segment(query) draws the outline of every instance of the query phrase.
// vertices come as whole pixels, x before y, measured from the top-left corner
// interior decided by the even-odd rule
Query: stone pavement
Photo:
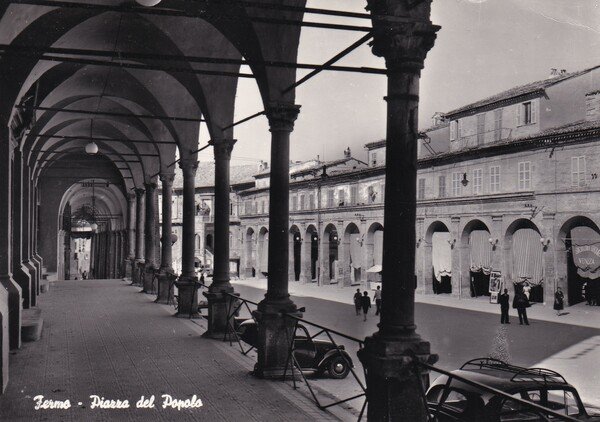
[[[249,361],[240,360],[241,355],[226,343],[200,338],[202,322],[173,318],[173,308],[152,303],[153,296],[138,293],[140,289],[119,280],[56,281],[47,293],[39,298],[45,322],[42,339],[34,343],[25,343],[22,349],[11,355],[9,385],[4,395],[0,396],[0,421],[7,421],[218,421],[296,421],[337,420],[330,414],[319,410],[306,398],[281,382],[259,380],[249,375]],[[189,399],[195,394],[202,402],[202,407],[183,410],[161,409],[163,393],[178,399]],[[113,400],[129,400],[130,409],[91,409],[91,394]],[[36,410],[33,398],[38,395],[54,400],[69,400],[72,407],[68,409]],[[148,398],[155,394],[155,409],[135,409],[136,403],[142,395]]]

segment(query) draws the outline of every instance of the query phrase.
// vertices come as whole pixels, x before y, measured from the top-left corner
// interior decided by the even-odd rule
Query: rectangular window
[[[385,200],[385,182],[382,182],[380,186],[380,191],[381,193],[380,197],[380,201],[383,203]]]
[[[490,193],[496,193],[500,191],[500,166],[491,166],[490,169]]]
[[[586,165],[585,156],[581,156],[577,157],[571,157],[571,171],[572,187],[581,187],[585,186],[585,179]]]
[[[338,192],[338,206],[344,206],[345,204],[345,192],[343,189],[339,189]]]
[[[327,192],[327,206],[328,208],[332,208],[334,205],[334,191],[333,189],[329,189]]]
[[[444,176],[439,176],[438,179],[438,196],[439,198],[443,198],[446,197],[446,177]]]
[[[297,196],[292,196],[292,199],[291,210],[295,211],[296,209],[297,211]]]
[[[357,204],[358,194],[358,186],[354,185],[350,187],[350,205],[355,205]]]
[[[261,201],[261,213],[264,214],[265,212],[265,201]]]
[[[417,199],[422,200],[425,198],[425,179],[423,178],[419,178],[418,180]]]
[[[482,114],[477,115],[477,145],[480,145],[484,143],[485,125],[485,113],[480,113]]]
[[[451,141],[455,141],[457,138],[457,122],[458,121],[454,120],[450,122],[450,139]]]
[[[474,169],[473,172],[473,193],[474,195],[478,195],[482,193],[482,169]]]
[[[515,118],[516,118],[516,126],[527,125],[532,124],[537,122],[537,103],[534,101],[528,101],[517,106]]]
[[[310,210],[314,210],[315,208],[315,198],[314,194],[310,194],[309,197],[309,208]]]
[[[499,109],[494,110],[494,141],[498,141],[502,139],[502,117],[503,109],[501,108]]]
[[[377,165],[377,152],[371,152],[371,166],[373,167]]]
[[[300,210],[305,210],[305,195],[300,195]]]
[[[461,194],[461,183],[462,173],[458,172],[456,172],[452,174],[452,195],[455,196],[460,196]]]
[[[519,190],[527,190],[531,189],[531,162],[518,162],[518,184]]]

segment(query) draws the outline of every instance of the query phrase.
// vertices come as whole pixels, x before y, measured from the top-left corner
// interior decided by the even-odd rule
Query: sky
[[[445,112],[521,84],[547,78],[551,68],[573,71],[600,65],[600,0],[433,0],[431,22],[441,26],[435,45],[427,57],[421,79],[421,97],[419,115],[419,128],[424,129],[431,125],[431,117],[435,111]],[[334,72],[323,72],[297,88],[295,101],[302,106],[291,140],[291,160],[321,159],[332,160],[343,157],[343,150],[349,145],[355,158],[366,159],[365,143],[385,138],[385,76]],[[322,63],[361,37],[362,33],[304,28],[301,35],[298,61],[305,63]],[[234,137],[238,140],[232,155],[232,164],[258,164],[260,159],[269,160],[270,142],[267,120],[264,116],[235,127]],[[264,109],[254,80],[245,79],[239,82],[236,104],[236,121]],[[384,68],[384,60],[374,56],[366,44],[336,64]],[[308,0],[307,6],[349,11],[364,12],[365,0]],[[305,20],[369,25],[369,21],[306,15]],[[212,150],[199,155],[200,160],[212,161]],[[201,145],[207,139],[201,131]],[[304,75],[305,71],[298,71],[298,78]]]

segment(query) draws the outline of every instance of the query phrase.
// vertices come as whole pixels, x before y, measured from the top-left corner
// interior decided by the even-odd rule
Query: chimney
[[[349,146],[348,146],[346,150],[344,150],[344,157],[347,158],[351,158],[351,150]]]
[[[560,74],[560,75],[564,75],[567,74],[567,70],[565,69],[561,69]]]
[[[586,121],[600,121],[600,90],[599,90],[586,94]]]
[[[558,76],[558,74],[559,74],[557,69],[555,68],[551,68],[550,71],[550,75],[549,73],[548,79]]]

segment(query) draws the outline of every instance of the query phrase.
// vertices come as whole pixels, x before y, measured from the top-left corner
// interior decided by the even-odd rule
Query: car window
[[[580,414],[579,404],[573,392],[568,390],[548,390],[548,400],[547,407],[564,414],[569,415],[576,415]]]
[[[503,422],[516,421],[539,421],[543,420],[537,412],[528,408],[527,406],[514,400],[506,399],[501,407],[499,420]],[[537,393],[524,391],[524,392],[513,394],[512,396],[516,398],[531,401],[537,400],[539,403],[539,390]]]

